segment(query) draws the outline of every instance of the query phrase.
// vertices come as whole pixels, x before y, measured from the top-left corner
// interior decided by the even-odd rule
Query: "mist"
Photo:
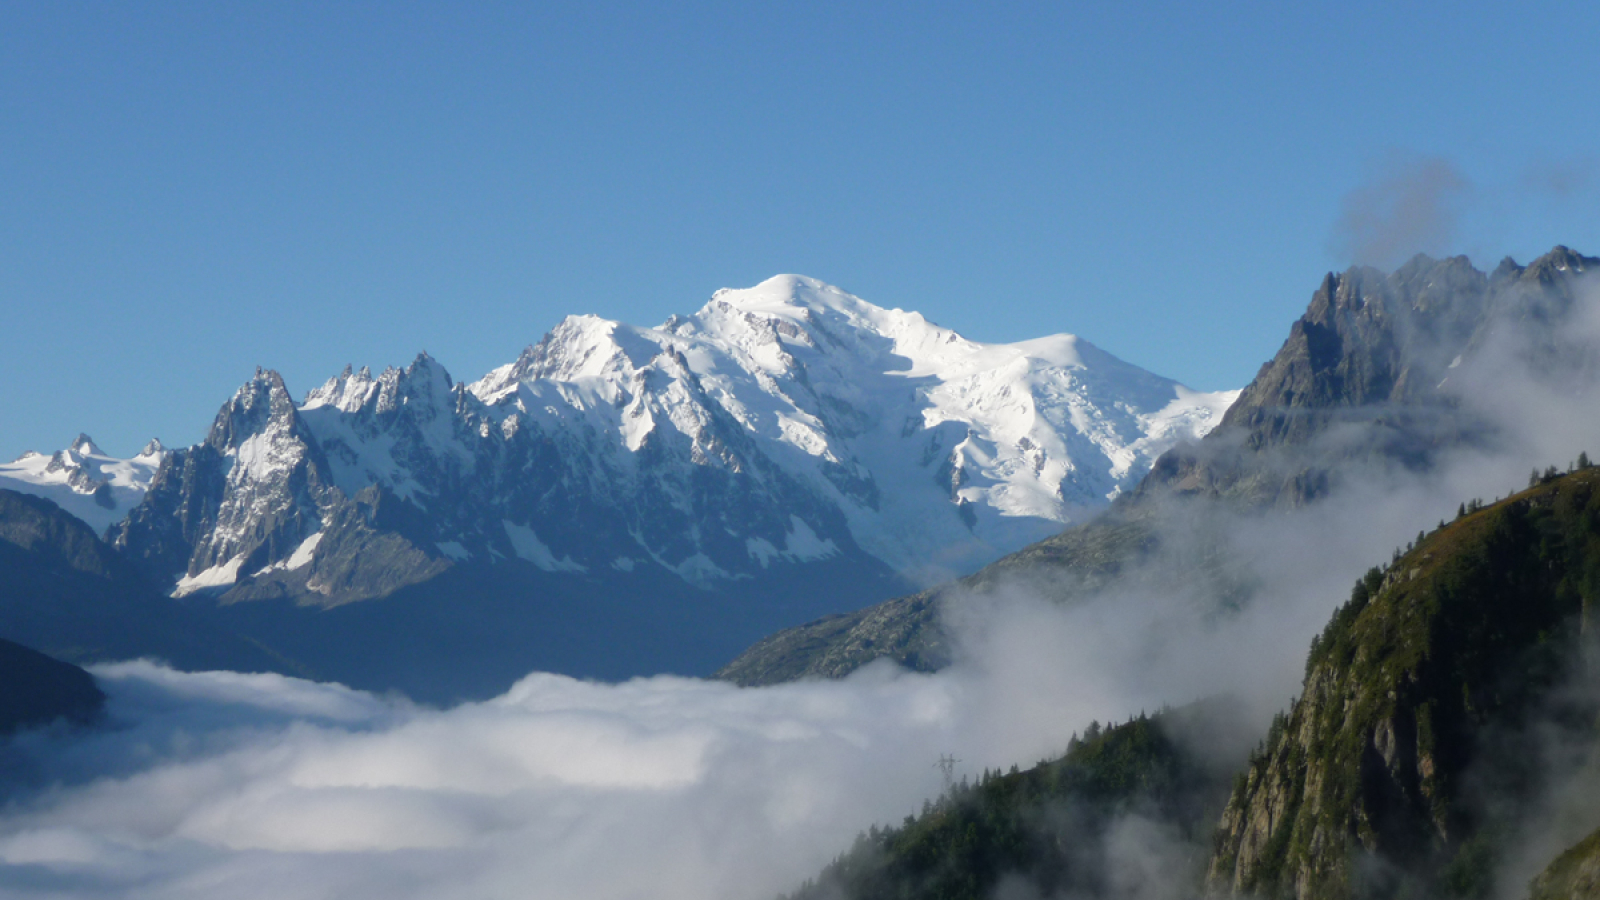
[[[1394,152],[1373,165],[1366,182],[1346,194],[1329,246],[1336,258],[1386,269],[1394,268],[1416,252],[1447,253],[1457,232],[1461,202],[1470,192],[1471,184],[1453,163],[1441,157],[1408,156]]]
[[[16,897],[461,898],[771,898],[813,875],[870,825],[898,822],[941,791],[940,755],[959,758],[958,776],[1058,756],[1084,727],[1224,693],[1243,700],[1247,721],[1206,739],[1220,756],[1243,754],[1299,690],[1307,647],[1359,575],[1475,497],[1494,498],[1521,488],[1530,471],[1600,448],[1600,368],[1600,317],[1591,291],[1560,332],[1559,358],[1578,362],[1552,369],[1549,332],[1510,320],[1444,383],[1456,403],[1486,424],[1484,442],[1446,453],[1425,473],[1374,462],[1346,468],[1331,496],[1304,508],[1242,513],[1175,501],[1159,510],[1161,552],[1104,589],[1061,603],[1065,588],[1042,574],[1013,580],[981,595],[956,596],[944,610],[955,662],[937,674],[913,674],[881,661],[843,680],[753,688],[669,676],[607,685],[534,672],[500,698],[439,710],[339,687],[272,675],[180,673],[146,660],[93,669],[110,700],[106,726],[84,733],[48,730],[23,734],[3,746],[8,792],[0,820],[0,892]],[[1108,839],[1140,896],[1159,896],[1173,869],[1158,826],[1128,819]],[[1012,881],[1006,896],[1027,896],[1026,885]]]

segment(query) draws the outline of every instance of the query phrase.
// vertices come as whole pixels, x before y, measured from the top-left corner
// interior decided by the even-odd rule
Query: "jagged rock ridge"
[[[1531,370],[1593,372],[1595,361],[1579,358],[1591,350],[1565,341],[1562,329],[1583,324],[1574,317],[1580,275],[1600,268],[1600,261],[1559,246],[1524,268],[1507,257],[1491,274],[1475,270],[1464,255],[1440,260],[1419,256],[1391,274],[1356,266],[1341,274],[1328,274],[1277,354],[1266,363],[1205,441],[1166,453],[1140,488],[1140,492],[1201,494],[1261,505],[1296,505],[1328,493],[1341,468],[1353,462],[1428,468],[1442,451],[1496,438],[1491,424],[1479,414],[1461,371],[1502,350],[1497,344],[1513,327],[1533,343],[1518,362]]]
[[[176,593],[217,592],[227,601],[281,595],[324,606],[380,595],[462,563],[519,559],[549,573],[585,576],[650,569],[701,586],[734,586],[822,560],[845,559],[891,572],[927,564],[965,568],[1028,542],[1104,505],[1134,483],[1163,449],[1204,432],[1233,395],[1199,394],[1133,367],[1068,334],[1012,345],[979,345],[910,313],[879,308],[812,279],[782,275],[750,290],[721,292],[697,314],[647,330],[589,317],[570,317],[514,362],[469,385],[457,383],[426,353],[404,369],[345,371],[295,403],[277,373],[262,370],[221,410],[204,444],[170,453],[142,506],[113,531],[114,542],[175,582]],[[355,559],[350,541],[370,548],[380,531],[387,547],[380,559]],[[387,527],[356,508],[391,510]]]

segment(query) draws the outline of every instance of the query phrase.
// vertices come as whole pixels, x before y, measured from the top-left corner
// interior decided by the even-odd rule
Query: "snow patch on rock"
[[[554,572],[587,572],[587,567],[575,562],[568,555],[557,559],[550,549],[530,527],[503,520],[504,530],[517,556],[547,571]]]
[[[171,596],[182,597],[203,590],[221,588],[236,583],[241,565],[244,561],[244,556],[237,556],[227,561],[211,567],[193,575],[186,575],[177,582]]]

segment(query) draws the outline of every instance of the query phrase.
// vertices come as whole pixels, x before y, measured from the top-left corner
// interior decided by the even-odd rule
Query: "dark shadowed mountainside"
[[[276,671],[305,675],[304,668],[211,622],[193,610],[156,592],[133,567],[80,521],[48,500],[0,489],[0,636],[60,659],[80,664],[153,656],[185,669],[231,668],[242,671]]]
[[[102,711],[106,698],[87,671],[10,641],[0,639],[0,736],[25,728],[45,725],[60,719],[82,724],[93,721]]]
[[[876,900],[880,898],[982,900],[1011,885],[1026,884],[1035,896],[1145,897],[1197,882],[1208,852],[1212,824],[1226,797],[1235,759],[1197,748],[1218,745],[1216,731],[1232,721],[1233,708],[1227,702],[1213,700],[1103,728],[1093,723],[1082,739],[1074,738],[1065,755],[1023,771],[986,772],[970,786],[964,781],[897,827],[871,828],[844,854],[786,900]],[[1130,879],[1126,858],[1133,845],[1148,842],[1152,852],[1140,874]]]
[[[1600,595],[1600,468],[1563,475],[1548,469],[1532,488],[1489,506],[1471,500],[1461,515],[1365,575],[1310,648],[1302,692],[1250,752],[1240,748],[1239,731],[1215,700],[1089,733],[1060,759],[964,784],[897,827],[871,829],[793,898],[1216,897],[1366,900],[1524,896],[1531,879],[1535,898],[1588,897],[1600,879],[1595,827],[1600,824],[1600,684],[1593,604]]]

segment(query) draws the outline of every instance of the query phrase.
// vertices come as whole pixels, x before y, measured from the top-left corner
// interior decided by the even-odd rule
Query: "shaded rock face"
[[[87,671],[7,640],[0,639],[0,737],[25,728],[44,726],[59,719],[82,725],[92,722],[102,713],[106,698]]]
[[[177,594],[207,592],[226,602],[284,596],[323,607],[381,596],[470,560],[482,565],[519,557],[547,571],[577,574],[641,568],[693,582],[759,577],[771,562],[803,561],[802,537],[816,544],[813,555],[853,557],[888,573],[857,546],[841,513],[767,459],[737,425],[710,421],[717,432],[695,446],[672,435],[646,441],[625,468],[611,465],[601,436],[580,429],[540,427],[515,411],[502,420],[425,356],[408,368],[373,377],[347,372],[297,407],[276,372],[262,371],[224,406],[204,443],[168,454],[141,505],[110,533],[115,546],[142,562],[156,581],[177,580]],[[763,540],[774,560],[751,556],[751,540]],[[696,465],[693,460],[703,453],[718,454],[720,465]]]
[[[0,636],[69,662],[82,664],[145,657],[159,658],[181,668],[232,668],[245,671],[274,670],[302,674],[290,661],[274,657],[159,593],[134,566],[97,537],[84,522],[45,499],[0,489]]]
[[[1494,439],[1492,425],[1463,393],[1454,369],[1476,364],[1506,328],[1532,340],[1518,363],[1535,370],[1576,373],[1593,370],[1593,360],[1574,358],[1584,350],[1566,345],[1560,330],[1571,321],[1579,276],[1600,267],[1600,261],[1558,247],[1525,268],[1507,260],[1490,275],[1475,270],[1464,256],[1437,261],[1420,255],[1390,275],[1363,266],[1327,276],[1275,357],[1266,363],[1213,431],[1195,446],[1177,448],[1162,457],[1139,488],[1141,494],[1173,492],[1223,497],[1255,504],[1301,505],[1329,492],[1342,464],[1364,463],[1420,470],[1430,466],[1441,451]]]
[[[1585,748],[1594,746],[1595,696],[1582,656],[1595,638],[1582,627],[1584,611],[1600,582],[1600,474],[1591,468],[1516,496],[1436,531],[1388,570],[1370,572],[1311,649],[1302,695],[1277,722],[1239,780],[1219,826],[1207,887],[1215,895],[1311,898],[1478,895],[1493,888],[1499,858],[1550,788],[1552,735],[1563,733]]]
[[[260,370],[220,411],[204,443],[167,453],[142,504],[108,534],[115,547],[139,561],[156,583],[176,581],[178,595],[206,591],[230,600],[297,595],[324,606],[371,597],[437,574],[451,564],[430,540],[436,527],[417,512],[382,516],[384,524],[405,526],[374,543],[377,506],[393,509],[408,504],[378,487],[349,496],[335,484],[335,466],[276,371]],[[425,382],[442,372],[428,359],[405,371],[391,370],[384,391],[373,391],[373,404],[392,428],[414,428],[415,411],[406,414],[403,393],[413,379]],[[355,561],[358,546],[382,549]]]

